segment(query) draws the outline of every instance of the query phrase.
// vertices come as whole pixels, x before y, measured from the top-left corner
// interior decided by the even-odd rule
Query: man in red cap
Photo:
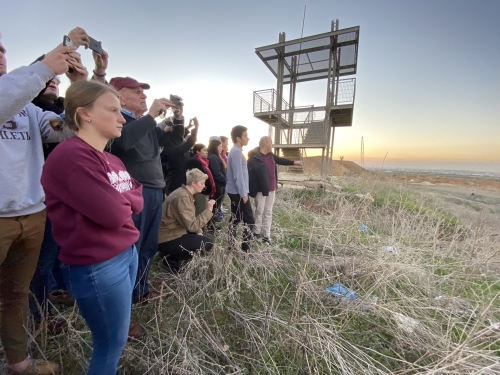
[[[160,158],[160,147],[167,143],[171,133],[158,128],[155,118],[164,113],[171,107],[175,107],[172,102],[164,98],[155,99],[148,111],[146,101],[147,95],[143,91],[151,88],[149,84],[140,82],[130,77],[116,77],[111,79],[110,83],[118,92],[123,115],[126,121],[120,137],[113,140],[111,147],[111,152],[122,160],[131,176],[143,185],[144,208],[141,213],[133,216],[133,220],[141,235],[136,245],[139,256],[139,266],[133,296],[133,303],[144,303],[149,300],[161,297],[159,293],[149,289],[148,277],[152,260],[157,250],[159,229],[161,218],[161,211],[163,199],[163,189],[165,185]],[[129,333],[130,337],[138,338],[142,336],[144,330],[132,319]]]

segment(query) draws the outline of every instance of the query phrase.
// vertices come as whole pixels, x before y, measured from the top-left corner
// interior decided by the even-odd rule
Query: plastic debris
[[[364,233],[367,233],[375,235],[375,232],[365,225],[363,223],[360,227],[360,231]]]
[[[337,283],[332,286],[327,288],[326,287],[326,291],[333,294],[334,296],[343,300],[355,300],[358,298],[354,291],[348,289],[340,283]]]
[[[393,254],[398,254],[398,252],[396,246],[383,246],[382,249],[388,252],[395,253]]]
[[[394,313],[393,316],[399,328],[408,333],[413,333],[414,329],[421,323],[419,321],[399,313]]]
[[[372,306],[376,305],[378,300],[378,298],[376,295],[372,295],[368,298],[370,299],[369,303],[366,303],[362,304],[362,310],[368,312],[372,312],[373,310]]]

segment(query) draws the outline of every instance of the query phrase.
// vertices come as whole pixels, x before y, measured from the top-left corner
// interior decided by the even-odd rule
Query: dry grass
[[[128,344],[123,355],[121,374],[466,374],[500,374],[500,331],[491,325],[500,322],[499,239],[493,236],[495,228],[486,225],[478,212],[463,212],[466,222],[453,207],[446,207],[426,195],[393,183],[381,182],[372,176],[343,180],[344,191],[337,193],[308,190],[279,190],[275,207],[273,235],[274,246],[254,243],[252,257],[227,250],[225,229],[209,256],[193,258],[179,277],[167,275],[155,267],[152,282],[171,297],[155,304],[134,308],[134,313],[148,330],[144,340]],[[45,355],[64,364],[64,374],[78,374],[88,363],[91,336],[76,310],[62,312],[74,323],[68,334],[50,338],[41,331],[34,342]],[[343,301],[326,292],[325,288],[339,282],[354,290],[359,298],[353,302]],[[353,194],[371,192],[375,202],[362,201]],[[386,251],[383,246],[396,246],[397,254]],[[369,228],[365,233],[359,229],[362,224]]]

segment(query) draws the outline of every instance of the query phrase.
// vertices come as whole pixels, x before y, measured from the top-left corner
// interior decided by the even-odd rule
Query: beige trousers
[[[255,203],[255,217],[254,234],[260,234],[264,237],[270,238],[270,232],[272,220],[272,211],[274,203],[275,197],[275,191],[271,191],[268,196],[264,196],[259,192],[254,199]]]

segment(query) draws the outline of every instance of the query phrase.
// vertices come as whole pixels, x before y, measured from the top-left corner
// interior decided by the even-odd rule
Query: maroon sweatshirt
[[[132,220],[132,214],[140,213],[143,208],[142,186],[130,176],[120,159],[106,152],[101,153],[76,136],[61,143],[49,156],[43,168],[41,180],[46,196],[47,214],[52,223],[54,240],[61,246],[59,258],[62,263],[69,265],[90,265],[107,260],[124,251],[138,240],[139,234]]]

